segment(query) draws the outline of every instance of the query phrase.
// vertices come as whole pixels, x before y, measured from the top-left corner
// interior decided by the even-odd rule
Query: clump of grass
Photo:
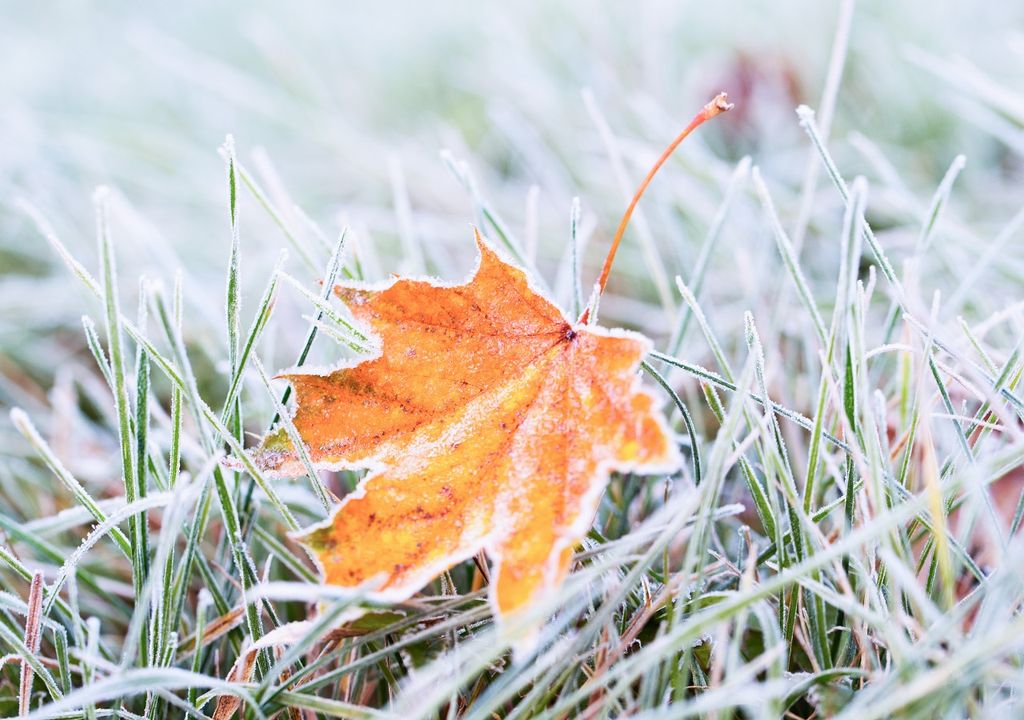
[[[840,147],[862,149],[874,177],[846,178],[828,137],[853,16],[841,13],[819,121],[805,106],[789,122],[804,129],[809,161],[802,175],[743,158],[730,167],[707,156],[676,175],[700,190],[702,202],[678,205],[693,218],[686,263],[673,263],[665,233],[686,228],[665,218],[676,200],[647,199],[648,215],[623,242],[623,277],[613,280],[600,317],[644,328],[658,343],[643,369],[661,389],[689,464],[674,477],[615,477],[560,597],[532,612],[547,623],[534,656],[513,658],[485,603],[486,565],[472,561],[455,566],[408,603],[384,607],[319,584],[311,562],[286,533],[319,520],[358,480],[357,473],[315,473],[288,482],[268,480],[253,465],[224,466],[285,415],[289,394],[267,370],[353,356],[366,344],[328,292],[334,278],[374,276],[386,269],[366,228],[339,229],[337,241],[289,200],[262,154],[244,163],[230,140],[222,149],[227,187],[221,209],[222,269],[200,276],[174,272],[128,281],[117,269],[133,249],[140,222],[124,195],[108,189],[95,195],[96,258],[69,249],[45,213],[26,201],[19,206],[62,266],[59,291],[80,299],[81,325],[53,330],[50,364],[0,359],[0,396],[11,420],[0,435],[0,715],[62,718],[295,717],[1012,717],[1021,714],[1024,652],[1020,467],[1023,457],[1018,257],[1010,251],[1024,214],[1006,218],[1001,232],[963,218],[955,205],[964,159],[956,155],[930,198],[907,190],[881,151],[863,136]],[[602,250],[586,240],[595,223],[587,196],[558,210],[562,231],[539,242],[535,223],[518,223],[454,152],[446,161],[478,224],[541,277],[568,310],[579,313]],[[456,261],[420,234],[400,167],[391,174],[399,245],[411,271],[457,275]],[[649,148],[627,153],[591,95],[585,100],[617,177],[598,192],[614,217],[627,175],[645,167]],[[972,119],[987,101],[1013,122],[1014,98],[962,68],[947,80],[969,90]],[[262,258],[256,235],[279,232],[289,256]],[[644,283],[645,268],[664,265],[679,272],[673,293],[670,273]],[[353,623],[338,620],[356,603],[372,609]],[[140,241],[155,255],[167,251],[160,241]],[[20,358],[13,342],[0,351]]]

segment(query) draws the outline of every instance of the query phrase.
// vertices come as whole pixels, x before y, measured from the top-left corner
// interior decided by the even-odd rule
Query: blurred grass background
[[[399,248],[393,176],[400,165],[412,212],[412,228],[428,259],[463,255],[473,204],[437,154],[443,147],[470,165],[480,191],[521,239],[533,223],[543,266],[549,273],[566,246],[569,199],[578,194],[594,232],[587,251],[584,284],[594,275],[626,198],[582,92],[587,88],[625,157],[628,184],[635,184],[656,152],[713,92],[727,89],[738,106],[734,113],[704,130],[654,188],[647,212],[668,278],[691,265],[732,162],[747,153],[762,167],[785,212],[800,183],[810,149],[792,111],[796,104],[820,101],[839,10],[838,3],[653,2],[636,4],[517,3],[513,5],[395,2],[332,5],[300,1],[287,6],[257,1],[242,8],[200,3],[145,8],[133,3],[7,3],[3,9],[0,131],[6,143],[0,162],[0,264],[4,276],[1,344],[6,355],[38,357],[35,343],[52,343],[54,328],[76,323],[81,309],[55,259],[10,201],[22,195],[42,207],[79,257],[94,255],[90,195],[96,184],[113,184],[130,208],[119,214],[123,275],[160,275],[179,264],[202,285],[222,272],[228,244],[222,161],[214,150],[233,132],[241,160],[260,176],[282,209],[296,203],[331,236],[349,221],[394,269]],[[894,3],[858,2],[833,130],[834,151],[847,177],[863,172],[880,184],[874,213],[906,211],[884,205],[887,180],[849,138],[855,132],[871,140],[923,204],[957,152],[970,157],[952,202],[963,220],[996,227],[1014,209],[1022,143],[1020,97],[999,98],[985,92],[983,77],[999,88],[1021,87],[1023,9],[1016,3]],[[252,202],[243,211],[249,289],[256,288],[284,241],[266,215]],[[654,299],[635,254],[622,257],[617,288],[630,298]],[[724,248],[753,253],[762,243],[740,223],[730,223]],[[814,211],[817,217],[833,217],[839,202],[827,187]],[[959,74],[944,65],[960,58],[978,69]],[[33,362],[28,369],[45,377],[46,363]],[[306,228],[289,212],[297,234]]]

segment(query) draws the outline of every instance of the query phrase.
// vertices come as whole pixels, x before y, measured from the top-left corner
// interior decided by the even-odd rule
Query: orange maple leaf
[[[320,468],[367,468],[370,472],[327,520],[297,537],[313,550],[326,583],[352,588],[377,580],[377,598],[394,601],[407,599],[443,570],[484,550],[493,562],[489,597],[499,618],[516,613],[559,586],[568,571],[573,549],[590,527],[611,471],[650,473],[675,471],[682,460],[652,396],[641,388],[637,370],[652,344],[640,334],[589,325],[590,306],[575,324],[531,285],[525,273],[507,262],[476,233],[480,259],[474,275],[463,284],[446,285],[430,280],[397,279],[384,285],[340,284],[335,292],[380,344],[375,355],[323,374],[305,372],[284,374],[297,393],[294,425],[314,465]],[[707,103],[664,151],[639,186],[619,224],[595,288],[604,291],[619,243],[642,194],[672,152],[697,126],[732,107],[723,92]],[[281,475],[301,475],[305,467],[283,431],[268,436],[253,457],[264,470]]]
[[[355,587],[377,578],[377,598],[390,601],[405,600],[444,570],[484,549],[492,562],[490,598],[499,617],[522,609],[559,585],[569,568],[573,549],[590,528],[611,471],[668,472],[677,469],[681,458],[652,396],[639,385],[638,366],[652,344],[640,334],[574,323],[532,287],[523,271],[505,261],[478,233],[479,266],[465,284],[443,285],[431,280],[396,279],[385,285],[341,284],[335,292],[380,343],[377,354],[324,374],[286,373],[296,393],[295,426],[316,468],[369,468],[370,472],[328,519],[297,538],[315,552],[326,584]],[[280,475],[301,475],[305,469],[288,439],[278,430],[253,455],[263,470]]]

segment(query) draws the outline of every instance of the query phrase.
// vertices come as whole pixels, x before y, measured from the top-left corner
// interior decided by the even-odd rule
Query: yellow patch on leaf
[[[378,598],[391,601],[407,599],[445,569],[484,550],[492,562],[491,602],[499,616],[513,614],[559,586],[569,567],[573,549],[590,528],[611,471],[666,472],[677,468],[681,458],[651,395],[641,388],[637,370],[651,343],[640,334],[572,324],[560,310],[531,287],[524,272],[503,260],[478,234],[479,267],[467,283],[450,286],[422,280],[398,279],[379,287],[357,284],[338,285],[337,294],[380,343],[377,355],[325,374],[287,373],[296,395],[294,423],[315,465],[321,468],[369,468],[371,472],[326,521],[297,538],[315,551],[326,583],[349,587],[379,579]],[[287,438],[279,432],[269,436],[253,455],[260,468],[278,475],[301,475],[305,469]]]

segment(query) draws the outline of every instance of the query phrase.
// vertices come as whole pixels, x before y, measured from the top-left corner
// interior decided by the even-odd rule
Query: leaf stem
[[[732,108],[733,104],[727,102],[727,94],[723,92],[719,94],[704,106],[674,140],[664,150],[637,189],[620,221],[596,285],[598,295],[604,291],[618,247],[637,204],[656,174],[680,144],[698,127],[708,120]],[[585,324],[589,318],[590,310],[589,305],[580,317],[578,323]]]

